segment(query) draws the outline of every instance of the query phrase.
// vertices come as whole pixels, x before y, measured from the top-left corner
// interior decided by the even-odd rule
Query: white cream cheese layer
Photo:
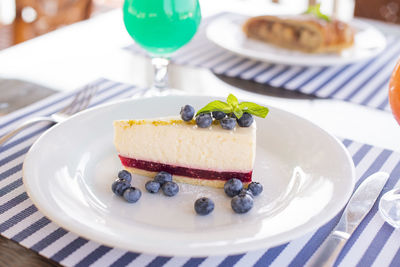
[[[166,117],[168,118],[147,119],[143,120],[117,121],[114,122],[114,143],[119,154],[126,157],[143,160],[185,167],[208,170],[225,171],[237,171],[241,172],[252,171],[255,159],[256,137],[256,126],[255,121],[249,128],[243,128],[238,126],[233,130],[224,130],[217,122],[208,128],[198,128],[193,121],[188,123],[183,121],[177,117]]]

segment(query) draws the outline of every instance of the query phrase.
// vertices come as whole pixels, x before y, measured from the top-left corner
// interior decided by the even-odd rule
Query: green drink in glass
[[[154,86],[160,89],[164,89],[166,85],[168,58],[171,54],[189,42],[196,32],[200,23],[201,18],[201,14],[198,0],[125,0],[123,8],[123,14],[125,27],[132,38],[151,55],[153,64],[155,69],[155,77]]]

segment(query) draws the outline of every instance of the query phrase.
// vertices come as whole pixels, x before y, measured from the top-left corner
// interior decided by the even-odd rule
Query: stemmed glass
[[[200,6],[197,0],[125,0],[123,7],[123,17],[125,26],[128,32],[135,42],[147,51],[151,57],[151,61],[154,69],[154,80],[152,88],[156,93],[165,92],[167,88],[168,66],[170,55],[190,41],[197,31],[201,18]]]

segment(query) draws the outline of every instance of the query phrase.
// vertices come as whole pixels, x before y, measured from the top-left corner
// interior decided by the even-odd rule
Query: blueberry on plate
[[[117,195],[122,196],[125,190],[129,188],[130,187],[130,183],[124,179],[120,179],[120,178],[116,180],[115,180],[113,184],[112,185],[112,191]]]
[[[201,113],[203,114],[199,114],[196,118],[196,123],[198,127],[202,128],[206,128],[210,126],[211,126],[212,122],[212,118],[210,113]]]
[[[160,187],[160,183],[159,183],[155,181],[148,181],[147,183],[146,181],[145,187],[148,192],[153,193],[157,193],[159,191]]]
[[[164,183],[172,181],[172,175],[169,173],[164,171],[160,171],[162,172],[157,173],[155,177],[154,176],[154,181],[159,183],[162,186]]]
[[[163,193],[167,196],[171,197],[176,195],[179,191],[179,185],[174,182],[166,182],[162,187]]]
[[[246,195],[250,195],[248,196],[253,197],[252,191],[249,190],[245,188],[243,188],[239,193],[238,195],[241,196]]]
[[[206,197],[202,197],[198,199],[197,199],[194,204],[194,208],[197,214],[202,215],[207,215],[213,211],[215,206],[213,201],[210,199]]]
[[[248,212],[253,206],[253,198],[247,194],[243,194],[245,195],[238,195],[232,198],[231,202],[231,206],[234,211],[235,212],[240,214]]]
[[[180,113],[182,120],[187,121],[189,121],[193,119],[195,113],[195,109],[190,105],[184,105],[186,106],[182,107]]]
[[[121,170],[118,174],[118,178],[123,179],[130,183],[131,183],[132,177],[131,173],[126,170]]]
[[[234,129],[236,125],[236,119],[227,117],[222,119],[221,118],[220,123],[223,129],[230,130]]]
[[[260,195],[263,190],[263,186],[260,183],[256,182],[251,182],[248,186],[248,190],[251,191],[254,196]]]
[[[126,201],[130,203],[134,203],[136,202],[140,199],[141,195],[141,191],[138,189],[134,187],[130,187],[124,191],[123,196]]]
[[[233,178],[229,180],[224,184],[224,190],[226,194],[230,197],[234,197],[234,196],[238,195],[243,188],[243,184],[242,184],[241,180],[240,180],[236,178]]]
[[[251,126],[252,122],[253,124],[254,119],[252,115],[248,113],[245,112],[240,119],[237,119],[238,125],[241,127],[247,127]]]
[[[224,112],[220,111],[213,111],[212,114],[213,118],[217,120],[220,120],[226,117],[226,114]]]

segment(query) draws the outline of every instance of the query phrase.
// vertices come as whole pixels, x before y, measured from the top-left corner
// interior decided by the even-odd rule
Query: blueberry
[[[159,191],[160,187],[160,183],[159,183],[155,181],[148,181],[147,183],[146,181],[145,187],[148,192],[153,193],[157,193]]]
[[[225,119],[226,114],[224,112],[220,111],[214,111],[213,110],[212,115],[214,118],[214,119],[219,120],[223,119],[224,117]]]
[[[131,183],[132,177],[131,173],[126,170],[123,170],[118,173],[118,178],[123,179],[130,183]]]
[[[125,190],[130,187],[130,183],[128,182],[124,179],[116,179],[112,185],[112,191],[117,195],[122,196]]]
[[[172,181],[172,175],[170,173],[163,171],[162,171],[158,173],[157,174],[154,179],[154,181],[159,183],[162,186],[164,183]]]
[[[247,127],[251,126],[252,122],[253,124],[254,119],[252,115],[248,113],[243,113],[242,117],[239,119],[237,119],[237,121],[240,127]]]
[[[238,195],[243,188],[243,185],[240,179],[233,178],[229,180],[224,184],[224,190],[226,194],[230,197],[234,197],[234,196]]]
[[[220,123],[223,129],[230,130],[234,129],[236,125],[236,119],[227,117],[220,120]]]
[[[206,215],[210,213],[214,210],[214,202],[210,199],[206,197],[202,197],[202,198],[197,199],[194,204],[194,208],[197,214],[202,215]]]
[[[203,114],[199,114],[196,118],[196,123],[198,127],[202,128],[206,128],[210,126],[211,126],[212,122],[212,118],[210,113],[201,113]]]
[[[251,197],[253,197],[252,191],[249,190],[245,188],[243,188],[239,193],[238,195],[240,196],[249,195]]]
[[[141,191],[138,189],[134,187],[130,187],[124,191],[123,196],[126,201],[130,203],[134,203],[136,202],[140,199],[141,195]]]
[[[231,206],[235,213],[245,213],[249,211],[253,206],[253,198],[247,194],[243,195],[239,195],[232,198],[231,202]]]
[[[251,182],[248,186],[248,190],[251,191],[254,196],[256,196],[260,194],[263,190],[263,186],[260,183],[256,182]]]
[[[195,109],[192,106],[188,105],[184,105],[186,106],[182,107],[180,113],[182,120],[187,121],[189,121],[193,119],[195,113]]]
[[[176,195],[179,191],[179,186],[174,182],[166,182],[162,187],[163,192],[165,195],[170,197]]]

